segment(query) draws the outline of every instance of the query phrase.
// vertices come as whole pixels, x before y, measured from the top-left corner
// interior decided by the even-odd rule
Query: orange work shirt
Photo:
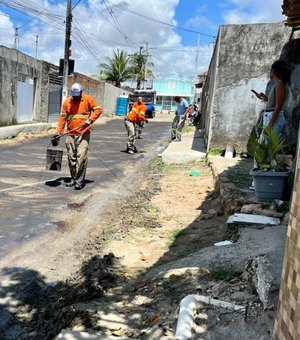
[[[63,104],[62,111],[58,121],[57,132],[59,135],[64,133],[65,124],[67,127],[67,131],[70,131],[76,128],[79,128],[74,131],[70,132],[70,135],[90,134],[91,126],[84,126],[80,127],[88,118],[92,123],[98,118],[99,118],[103,111],[96,100],[91,96],[82,94],[81,98],[78,102],[74,101],[72,96],[66,98]]]
[[[146,121],[148,120],[144,116],[147,110],[147,108],[143,101],[139,105],[136,101],[133,105],[132,109],[128,114],[127,112],[126,118],[130,121],[136,124],[140,124],[140,121]]]

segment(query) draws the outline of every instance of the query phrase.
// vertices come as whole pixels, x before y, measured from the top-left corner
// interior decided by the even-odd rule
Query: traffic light
[[[72,75],[74,73],[74,69],[75,61],[74,59],[69,59],[68,66],[68,75]],[[59,64],[59,76],[62,77],[63,75],[64,63],[64,59],[60,59]]]

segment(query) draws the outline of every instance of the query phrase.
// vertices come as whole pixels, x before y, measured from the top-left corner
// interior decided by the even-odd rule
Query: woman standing
[[[285,121],[283,109],[284,109],[286,100],[288,99],[290,80],[290,71],[287,65],[284,61],[278,60],[273,63],[270,69],[270,79],[273,80],[274,84],[267,97],[264,93],[256,93],[256,96],[260,99],[266,102],[266,107],[263,114],[263,127],[266,128],[270,127],[280,136],[283,132]]]
[[[267,131],[271,128],[278,136],[282,136],[285,125],[284,110],[286,102],[288,98],[290,81],[290,71],[287,65],[284,61],[278,60],[273,63],[270,69],[270,79],[273,83],[268,95],[261,93],[254,92],[257,98],[261,99],[262,101],[266,102],[266,106],[262,113],[262,131],[259,138],[260,143],[263,141],[268,142]],[[258,168],[256,162],[254,159],[254,168]],[[254,189],[254,184],[253,182],[249,189]]]

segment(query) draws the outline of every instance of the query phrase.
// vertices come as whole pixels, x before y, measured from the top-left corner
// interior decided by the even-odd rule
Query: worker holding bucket
[[[57,131],[57,135],[53,136],[52,141],[53,145],[58,144],[59,139],[64,133],[65,126],[67,129],[66,145],[68,157],[68,161],[71,177],[71,181],[66,184],[67,187],[75,187],[76,191],[83,188],[85,184],[85,179],[88,156],[88,149],[90,137],[91,126],[98,117],[102,114],[102,110],[97,101],[91,96],[82,93],[82,86],[78,83],[74,83],[71,88],[71,96],[64,100],[61,114],[58,121]]]

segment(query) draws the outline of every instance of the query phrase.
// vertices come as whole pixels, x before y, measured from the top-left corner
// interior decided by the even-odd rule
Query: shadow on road
[[[65,282],[61,282],[55,285],[45,282],[45,278],[36,271],[23,268],[5,268],[0,272],[3,278],[0,290],[0,296],[1,300],[0,307],[0,339],[24,339],[41,340],[52,339],[60,332],[62,328],[69,327],[76,318],[76,324],[79,323],[88,328],[98,328],[91,315],[87,312],[79,311],[73,307],[74,303],[85,302],[99,298],[103,295],[103,291],[114,284],[116,280],[115,276],[111,274],[109,268],[113,263],[113,258],[110,254],[102,258],[95,256],[82,266],[81,270],[76,274],[76,278],[71,278]]]

